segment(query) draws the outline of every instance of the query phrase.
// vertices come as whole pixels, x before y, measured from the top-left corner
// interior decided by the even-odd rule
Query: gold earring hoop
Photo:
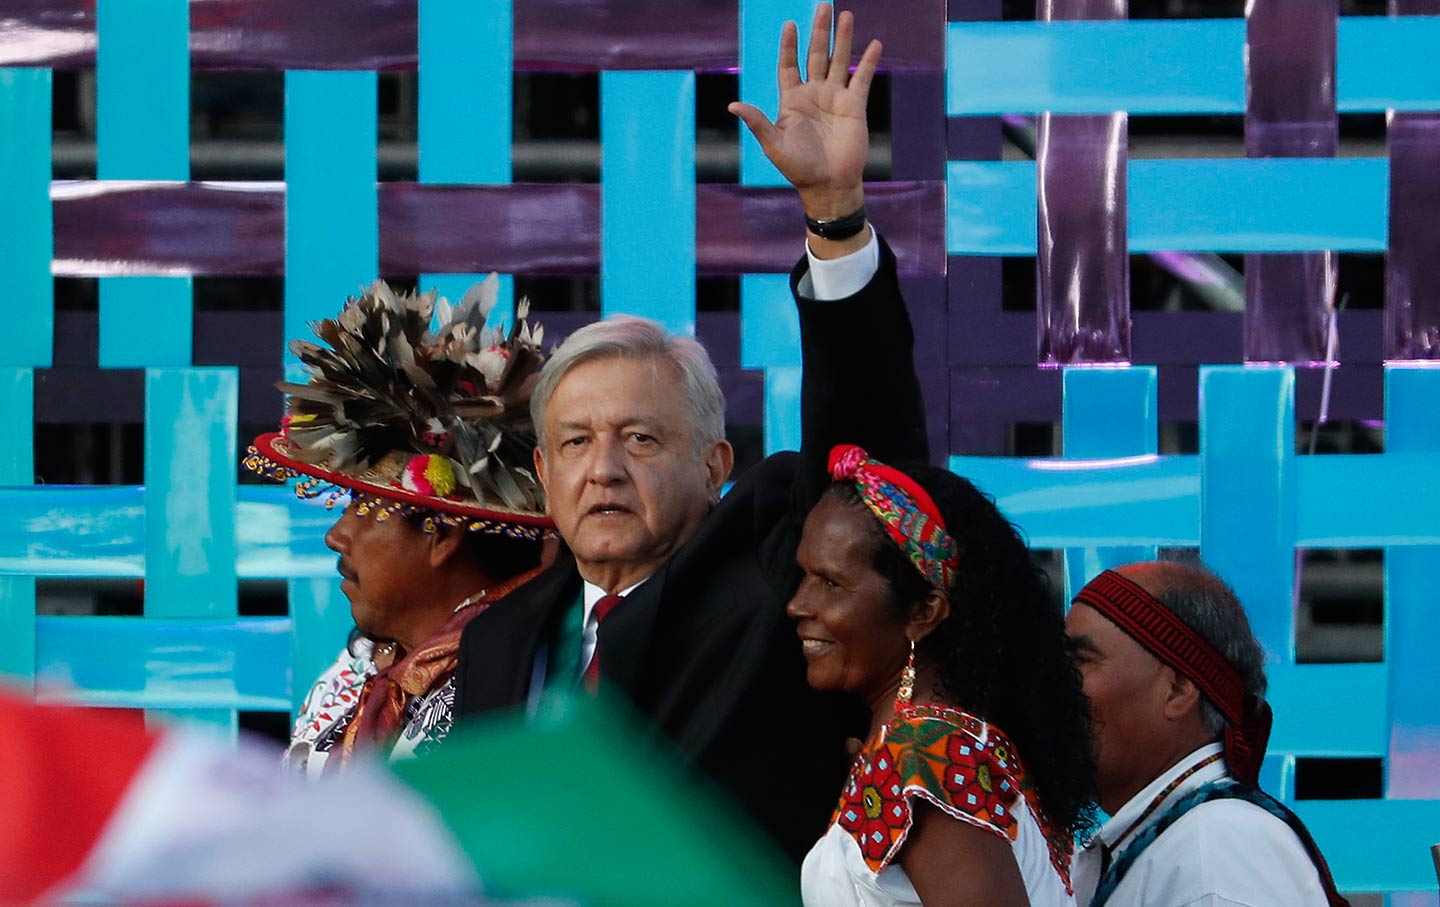
[[[912,638],[910,642],[910,649],[906,665],[902,670],[900,683],[896,699],[896,708],[902,708],[909,705],[913,697],[916,676],[915,665],[915,642]]]

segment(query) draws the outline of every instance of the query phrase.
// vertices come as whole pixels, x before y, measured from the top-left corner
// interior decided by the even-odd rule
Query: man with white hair
[[[854,22],[848,12],[838,18],[833,58],[829,51],[829,6],[820,6],[812,29],[807,84],[798,77],[796,26],[787,24],[781,38],[781,109],[774,124],[749,105],[732,105],[800,195],[808,226],[807,253],[791,276],[799,310],[804,369],[802,450],[773,456],[745,473],[722,499],[734,455],[724,436],[724,402],[710,358],[699,344],[642,319],[615,317],[577,330],[554,352],[535,389],[532,410],[540,441],[534,461],[567,552],[546,572],[468,625],[461,645],[457,710],[461,716],[524,707],[547,689],[579,687],[619,692],[676,744],[683,759],[711,776],[797,859],[823,831],[849,763],[845,739],[866,726],[850,704],[809,689],[799,642],[784,607],[800,580],[794,557],[804,518],[827,485],[825,457],[836,442],[858,443],[886,459],[923,459],[928,455],[921,396],[913,365],[913,336],[898,286],[894,256],[865,221],[861,176],[868,144],[864,107],[881,49],[872,41],[851,76],[848,69]]]

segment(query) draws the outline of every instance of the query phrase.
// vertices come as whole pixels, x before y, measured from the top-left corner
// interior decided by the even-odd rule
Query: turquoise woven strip
[[[1063,378],[1062,436],[1065,456],[1079,458],[1125,457],[1158,454],[1158,375],[1154,366],[1124,368],[1066,368]],[[1136,561],[1153,559],[1157,553],[1153,545],[1135,544],[1103,548],[1067,549],[1065,553],[1065,601],[1069,601],[1086,582],[1105,569]]]
[[[507,184],[512,180],[513,88],[513,15],[510,0],[420,0],[418,12],[419,75],[418,124],[419,181],[428,184]],[[455,303],[473,283],[483,278],[484,274],[425,274],[420,277],[421,291],[434,289]],[[499,294],[501,312],[514,301],[513,277],[501,274]]]
[[[54,333],[54,298],[51,262],[54,252],[52,209],[49,194],[51,178],[51,74],[50,70],[0,67],[0,272],[5,273],[7,294],[13,302],[6,310],[6,343],[0,347],[0,365],[45,367],[51,365]]]
[[[1078,114],[1127,111],[1131,114],[1242,114],[1245,106],[1245,23],[1241,18],[1094,22],[951,22],[947,35],[947,111],[952,116],[1023,114],[1043,112]],[[1342,113],[1440,110],[1440,76],[1431,63],[1435,46],[1440,46],[1440,17],[1341,17],[1337,37],[1337,106]]]
[[[34,388],[33,371],[27,368],[0,368],[0,485],[28,485],[34,478],[33,450]],[[0,576],[0,638],[5,641],[0,647],[0,679],[10,686],[29,686],[35,672],[35,579],[28,575]]]
[[[372,72],[334,72],[292,71],[286,73],[286,215],[284,333],[285,338],[310,338],[308,323],[335,315],[348,295],[355,295],[378,275],[378,215],[376,185],[376,74]],[[285,358],[287,379],[302,381],[306,378],[297,361],[287,351]]]
[[[1129,163],[1129,249],[1133,252],[1177,251],[1262,252],[1329,250],[1361,252],[1385,251],[1388,239],[1388,159],[1197,159],[1193,160],[1139,160]],[[950,254],[1035,255],[1037,230],[1035,166],[1032,162],[949,162],[947,244]]]
[[[695,77],[693,72],[605,72],[601,75],[602,200],[601,269],[602,311],[605,315],[626,313],[654,319],[676,333],[695,334]]]

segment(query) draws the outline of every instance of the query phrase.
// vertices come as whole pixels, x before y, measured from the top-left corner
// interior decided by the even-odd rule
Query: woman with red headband
[[[797,624],[811,686],[861,696],[872,710],[869,734],[855,759],[830,827],[806,858],[801,890],[807,907],[1074,904],[1068,876],[1073,839],[1092,822],[1093,772],[1086,704],[1065,643],[1062,613],[1015,529],[971,483],[943,470],[921,467],[903,472],[869,458],[861,448],[845,445],[832,450],[829,466],[834,483],[806,520],[797,558],[805,576],[787,611]]]

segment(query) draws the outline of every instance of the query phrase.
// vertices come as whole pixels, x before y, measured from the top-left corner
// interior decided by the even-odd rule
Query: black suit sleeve
[[[809,266],[803,258],[792,272],[790,284],[799,308],[803,371],[801,461],[792,495],[792,506],[798,514],[807,513],[829,483],[826,468],[828,455],[834,444],[857,443],[882,462],[928,460],[928,444],[923,399],[915,369],[912,328],[900,289],[895,255],[880,237],[879,271],[861,291],[846,299],[818,301],[800,297],[798,282]]]

